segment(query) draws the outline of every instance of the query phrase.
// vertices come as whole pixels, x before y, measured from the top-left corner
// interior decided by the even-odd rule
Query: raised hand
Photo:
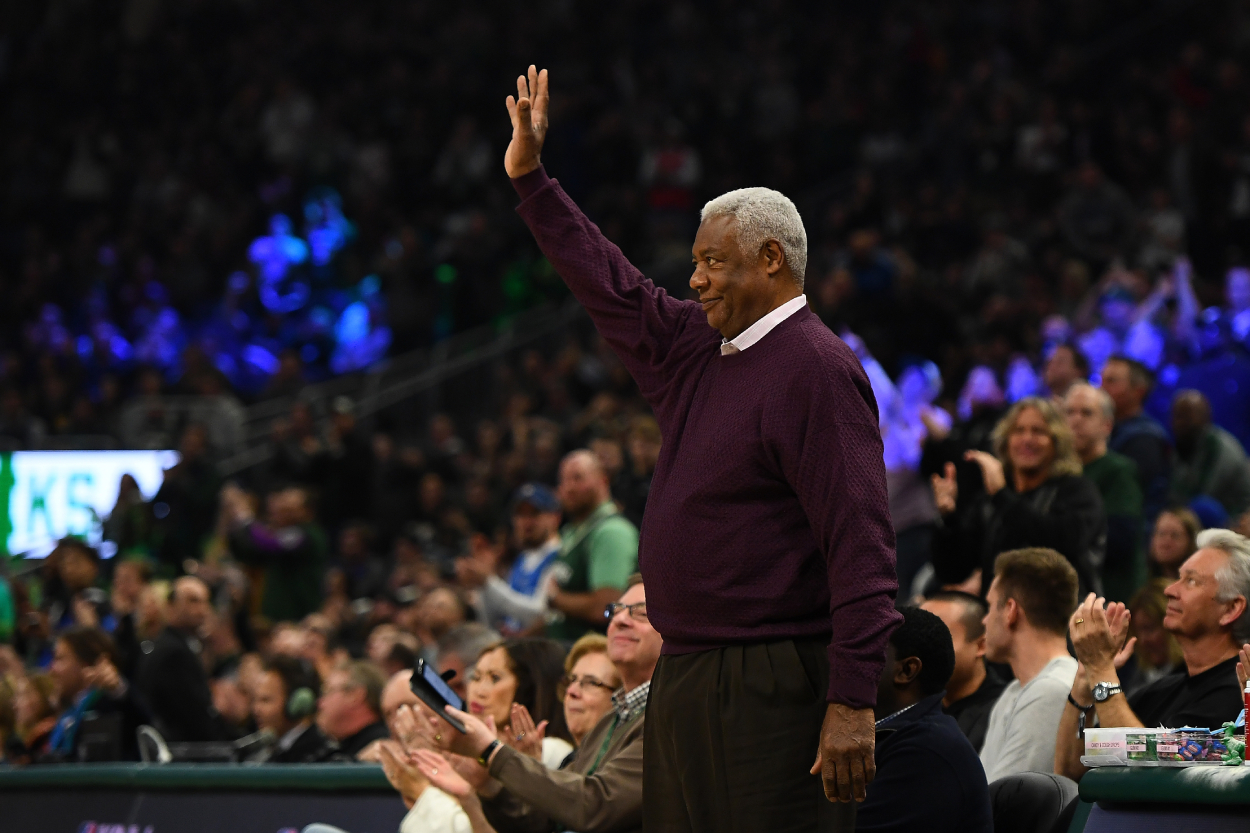
[[[976,463],[980,468],[982,472],[985,490],[988,495],[992,496],[1005,487],[1006,483],[1004,467],[1001,461],[996,457],[988,453],[976,450],[965,451],[965,459]]]
[[[513,135],[505,154],[505,168],[509,176],[515,179],[538,168],[541,163],[541,150],[548,127],[548,74],[546,69],[539,71],[532,64],[528,70],[528,76],[519,76],[517,80],[518,93],[516,97],[507,96],[506,104],[513,127]]]
[[[944,515],[955,512],[958,492],[958,488],[956,476],[956,466],[949,462],[945,464],[944,477],[935,474],[931,476],[931,481],[936,507],[940,513]]]
[[[1240,688],[1244,691],[1248,679],[1250,679],[1250,644],[1245,644],[1240,650],[1238,656],[1239,661],[1236,666],[1236,673]]]
[[[427,750],[417,750],[412,753],[411,759],[423,776],[439,789],[457,798],[467,798],[473,791],[473,786],[453,768],[452,763],[440,754]]]
[[[519,703],[513,703],[511,710],[510,728],[512,736],[508,743],[519,752],[537,760],[542,760],[542,746],[548,721],[543,721],[536,726],[527,708]]]

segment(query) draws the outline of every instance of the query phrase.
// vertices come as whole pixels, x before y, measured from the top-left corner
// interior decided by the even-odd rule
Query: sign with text
[[[151,499],[161,487],[165,472],[179,461],[179,455],[173,451],[41,451],[0,453],[0,506],[6,510],[0,516],[0,547],[7,553],[38,557],[47,556],[60,538],[70,535],[80,536],[96,547],[102,543],[102,523],[115,507],[122,477],[127,474],[133,477],[145,499]],[[102,556],[112,556],[107,547],[102,547]]]

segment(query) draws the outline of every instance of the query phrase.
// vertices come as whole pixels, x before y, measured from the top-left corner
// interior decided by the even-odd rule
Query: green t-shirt
[[[1083,476],[1094,483],[1103,501],[1105,515],[1109,522],[1107,548],[1107,562],[1102,569],[1103,591],[1107,599],[1127,602],[1147,578],[1145,555],[1142,550],[1143,494],[1137,475],[1137,466],[1130,458],[1109,450],[1105,455],[1083,466]]]
[[[639,534],[637,528],[617,511],[614,503],[608,501],[601,505],[589,516],[579,523],[566,525],[561,531],[561,548],[553,572],[563,591],[570,593],[585,593],[605,588],[625,589],[630,576],[637,571]],[[548,623],[547,633],[552,638],[572,641],[593,629],[589,624],[577,619],[562,618]]]
[[[1095,484],[1102,499],[1107,516],[1126,516],[1140,519],[1143,514],[1143,495],[1137,476],[1136,465],[1130,458],[1109,450],[1105,455],[1083,466],[1083,475]]]

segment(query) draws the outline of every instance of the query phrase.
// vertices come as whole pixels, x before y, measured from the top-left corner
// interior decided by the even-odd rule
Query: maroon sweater
[[[828,700],[858,708],[874,706],[888,635],[900,618],[891,605],[897,589],[894,547],[876,405],[866,374],[851,350],[808,309],[798,311],[745,351],[725,357],[719,353],[720,338],[696,302],[676,300],[643,277],[541,168],[513,181],[523,200],[518,210],[541,248],[630,372],[653,409],[664,438],[641,529],[640,566],[646,582],[649,615],[669,654],[796,638],[831,638]]]

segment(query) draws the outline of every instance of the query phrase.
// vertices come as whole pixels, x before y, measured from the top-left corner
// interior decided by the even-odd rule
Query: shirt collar
[[[807,305],[807,300],[805,294],[801,294],[766,314],[732,340],[723,340],[722,343],[730,343],[740,351],[744,351],[759,341],[779,324]]]
[[[622,688],[613,693],[612,700],[614,709],[620,722],[626,722],[645,710],[649,692],[650,682],[649,681],[627,692]]]

